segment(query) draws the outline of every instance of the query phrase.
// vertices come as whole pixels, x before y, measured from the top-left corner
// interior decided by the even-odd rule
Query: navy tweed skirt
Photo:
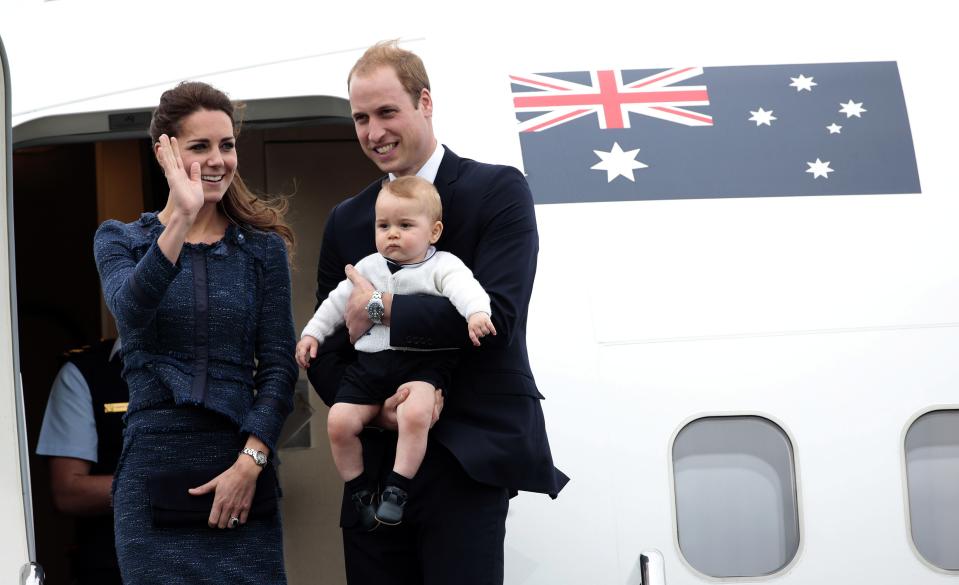
[[[168,403],[154,408],[131,413],[127,418],[123,449],[115,475],[113,489],[116,549],[124,585],[177,585],[212,584],[247,585],[285,585],[286,579],[283,562],[282,529],[279,513],[272,519],[251,520],[236,529],[214,529],[204,526],[185,528],[153,528],[146,479],[151,472],[219,465],[225,469],[235,461],[244,441],[236,426],[225,417],[199,407],[176,407]]]

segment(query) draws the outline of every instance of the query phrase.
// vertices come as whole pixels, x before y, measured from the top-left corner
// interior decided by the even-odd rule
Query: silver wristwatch
[[[261,467],[265,466],[267,462],[267,458],[266,454],[261,451],[252,448],[244,447],[241,452],[252,457],[257,465]]]
[[[370,300],[367,304],[366,307],[370,320],[375,324],[382,324],[382,320],[385,313],[385,308],[382,299],[382,292],[378,290],[374,291]]]

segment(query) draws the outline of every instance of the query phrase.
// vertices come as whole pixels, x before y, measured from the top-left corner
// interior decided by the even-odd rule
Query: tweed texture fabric
[[[290,411],[297,371],[294,359],[295,335],[292,318],[290,276],[285,244],[278,235],[229,226],[223,239],[213,244],[185,244],[175,264],[168,261],[156,243],[165,228],[153,212],[132,223],[104,222],[95,235],[94,252],[107,305],[115,317],[122,338],[123,374],[130,392],[123,449],[114,482],[114,514],[118,560],[125,585],[221,583],[259,585],[284,583],[281,518],[253,521],[232,531],[206,528],[153,528],[145,477],[152,471],[174,471],[217,464],[224,469],[234,462],[249,433],[261,439],[274,454],[282,424]]]
[[[106,302],[116,319],[123,343],[124,375],[130,389],[129,414],[167,400],[171,393],[176,404],[198,404],[228,417],[244,431],[260,438],[273,451],[285,418],[292,409],[293,388],[298,374],[294,358],[295,336],[292,317],[290,276],[285,245],[277,234],[240,229],[231,224],[224,238],[215,244],[185,244],[176,265],[168,261],[156,242],[164,227],[155,213],[144,213],[138,221],[125,224],[113,220],[103,223],[95,236],[94,251]]]
[[[193,406],[176,406],[171,402],[130,414],[127,419],[122,456],[115,475],[113,499],[115,516],[117,553],[124,585],[186,585],[209,584],[250,585],[282,585],[286,583],[282,546],[282,528],[279,513],[271,519],[253,520],[235,529],[216,529],[203,526],[187,528],[153,528],[146,479],[154,471],[184,470],[196,467],[221,466],[225,469],[234,462],[244,443],[244,436],[231,420],[214,412]]]

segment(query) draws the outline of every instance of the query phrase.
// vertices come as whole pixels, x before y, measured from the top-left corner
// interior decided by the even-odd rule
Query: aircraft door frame
[[[152,108],[133,107],[108,110],[93,109],[31,119],[19,124],[8,133],[12,134],[7,145],[8,152],[15,152],[19,155],[22,149],[43,149],[86,144],[97,146],[128,141],[141,141],[147,137]],[[281,97],[245,101],[242,137],[255,137],[267,132],[279,133],[281,146],[287,143],[295,144],[302,139],[296,132],[302,127],[340,126],[331,142],[342,142],[344,133],[355,142],[348,102],[342,97],[321,95]],[[55,570],[65,570],[50,556],[55,547],[50,545],[50,517],[53,512],[42,506],[46,485],[37,484],[37,495],[28,490],[25,496],[27,502],[26,517],[30,531],[29,554],[31,560],[44,559],[51,576]],[[37,382],[31,378],[26,363],[35,350],[30,342],[19,339],[18,327],[12,326],[13,362],[17,367],[11,370],[19,388],[25,382],[27,389]],[[20,433],[22,440],[23,474],[29,474],[30,451],[27,444],[26,421],[34,425],[37,395],[32,392],[28,396],[18,392],[20,423]],[[21,240],[21,263],[30,261],[30,215],[24,213],[24,209],[17,206]],[[247,158],[245,164],[247,184],[253,176],[266,180],[266,157],[261,160]],[[15,264],[13,232],[13,197],[11,192],[8,201],[10,266]],[[8,285],[11,295],[15,297],[18,289],[24,283],[14,280],[16,273],[11,270]],[[22,188],[27,179],[25,174],[18,177],[18,202],[26,197],[30,189]],[[25,327],[27,317],[19,314],[17,303],[12,301],[13,323],[17,323],[18,314]],[[366,163],[358,148],[352,146],[349,151]],[[31,299],[27,293],[19,307],[19,311],[26,311],[26,302]],[[300,533],[311,529],[308,522],[296,529]],[[305,558],[305,551],[295,551],[299,559]],[[293,523],[286,523],[285,528],[293,529]],[[264,146],[252,138],[259,148]],[[34,506],[33,497],[40,499]],[[98,211],[103,203],[98,199]],[[5,250],[0,245],[0,257]],[[303,454],[291,454],[292,459]],[[341,537],[336,529],[336,541]],[[22,481],[30,482],[27,475]],[[0,373],[4,371],[0,361]],[[306,263],[315,266],[315,261]],[[284,191],[281,186],[276,192]]]
[[[12,213],[12,140],[9,67],[3,44],[0,38],[0,115],[3,119],[3,133],[0,139],[0,192],[5,196],[6,205],[0,206],[0,303],[0,330],[7,332],[0,335],[0,412],[0,444],[17,445],[17,449],[0,449],[0,466],[16,473],[4,473],[0,479],[0,516],[7,519],[0,533],[0,575],[17,572],[21,584],[42,583],[42,571],[35,563],[35,554],[29,469],[22,390],[19,380],[16,356],[18,339],[16,323],[16,299],[12,287],[14,280]]]

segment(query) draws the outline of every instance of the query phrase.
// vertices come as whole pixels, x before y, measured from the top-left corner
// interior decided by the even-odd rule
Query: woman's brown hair
[[[198,110],[222,111],[229,117],[234,127],[234,134],[239,135],[239,125],[235,117],[235,109],[240,107],[231,102],[227,95],[206,83],[194,81],[185,81],[162,94],[159,104],[153,114],[150,127],[150,137],[155,145],[163,133],[173,137],[179,136],[181,121]],[[262,198],[251,192],[237,172],[218,206],[230,222],[242,227],[277,233],[285,242],[292,263],[294,236],[284,217],[289,205],[286,197]]]

